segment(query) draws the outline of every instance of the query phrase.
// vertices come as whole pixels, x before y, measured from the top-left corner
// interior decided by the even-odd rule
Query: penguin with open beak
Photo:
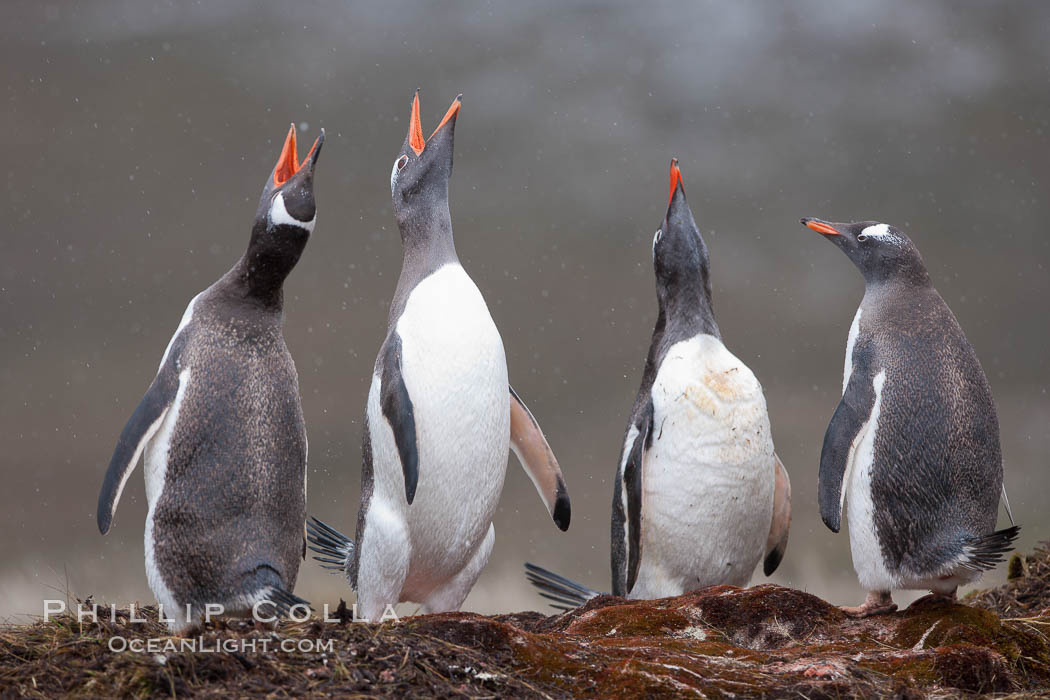
[[[852,261],[865,279],[865,291],[847,338],[842,396],[827,428],[820,458],[818,497],[822,519],[829,529],[838,533],[846,507],[853,563],[861,584],[869,593],[861,606],[843,608],[849,615],[864,616],[896,610],[890,593],[902,589],[930,590],[935,597],[954,600],[958,586],[969,583],[1000,562],[1019,532],[1018,526],[995,530],[1000,494],[1006,503],[996,406],[981,364],[952,312],[932,284],[924,261],[910,238],[898,228],[880,222],[836,223],[805,217],[800,222],[833,243]]]
[[[283,337],[283,283],[301,256],[317,221],[312,178],[324,138],[323,129],[304,161],[298,162],[294,124],[261,195],[247,250],[233,268],[191,301],[164,353],[155,378],[121,434],[99,493],[97,519],[102,535],[109,531],[124,485],[143,455],[148,509],[144,536],[147,579],[172,632],[184,634],[199,626],[207,605],[221,605],[226,614],[249,614],[258,603],[269,602],[281,613],[306,602],[292,594],[305,546],[307,440],[295,366]],[[257,616],[271,617],[272,607],[257,609]]]
[[[460,263],[455,249],[449,206],[449,183],[452,171],[454,131],[462,100],[457,97],[429,139],[423,139],[418,92],[412,102],[409,130],[391,171],[391,195],[404,250],[402,270],[390,311],[387,331],[376,361],[366,412],[361,507],[354,541],[315,518],[309,523],[311,542],[322,563],[344,573],[358,592],[358,613],[369,620],[379,619],[389,605],[402,601],[420,602],[428,613],[458,610],[486,564],[494,543],[493,517],[502,491],[509,449],[513,449],[534,483],[557,527],[568,529],[571,508],[561,470],[536,421],[510,385],[503,343],[482,295]]]

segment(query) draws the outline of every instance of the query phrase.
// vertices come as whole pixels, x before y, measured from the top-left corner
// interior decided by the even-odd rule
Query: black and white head
[[[861,272],[867,282],[876,283],[893,280],[922,284],[929,284],[929,276],[919,251],[904,232],[888,224],[872,221],[852,223],[835,223],[807,217],[800,220],[803,225],[821,234],[840,248]]]
[[[684,185],[677,159],[672,159],[670,169],[670,187],[668,205],[665,218],[653,239],[653,261],[660,304],[665,307],[671,300],[679,299],[688,302],[701,299],[709,305],[711,301],[711,288],[708,250],[695,222],[684,191]]]
[[[252,245],[277,251],[304,247],[316,221],[316,211],[313,180],[315,166],[326,135],[323,129],[302,163],[297,159],[296,130],[294,124],[289,129],[281,154],[263,190],[252,229]]]
[[[434,216],[439,215],[442,221],[448,218],[448,191],[452,168],[455,124],[461,104],[462,94],[456,97],[442,120],[429,139],[424,141],[420,118],[419,92],[417,88],[412,104],[409,128],[402,149],[393,164],[390,181],[394,212],[404,235],[407,227],[423,222],[431,223]]]

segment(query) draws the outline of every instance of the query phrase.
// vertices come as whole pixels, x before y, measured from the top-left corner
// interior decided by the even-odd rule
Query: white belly
[[[154,522],[155,510],[165,485],[170,444],[171,438],[179,417],[181,405],[191,378],[191,371],[187,367],[179,374],[179,386],[174,400],[157,431],[146,447],[144,454],[144,466],[145,488],[148,506],[144,535],[145,561],[148,583],[158,603],[163,606],[164,612],[169,618],[178,617],[178,604],[157,564],[154,549]]]
[[[402,349],[402,374],[413,406],[419,453],[419,478],[412,506],[407,505],[402,467],[389,425],[382,415],[379,402],[380,378],[374,375],[368,401],[375,481],[373,499],[379,499],[391,512],[401,514],[407,525],[412,549],[409,573],[402,593],[403,599],[420,600],[431,588],[462,569],[485,538],[495,512],[505,476],[509,449],[509,387],[503,343],[478,288],[458,264],[446,265],[421,282],[410,295],[397,327]]]
[[[880,370],[873,379],[874,400],[871,413],[851,444],[842,485],[842,496],[846,509],[852,558],[859,582],[867,591],[887,591],[902,587],[899,577],[890,572],[885,564],[875,527],[873,498],[871,485],[875,442],[881,408],[881,399],[886,376],[885,370]]]
[[[714,584],[746,585],[763,554],[772,516],[775,471],[774,450],[765,401],[760,384],[751,371],[713,336],[700,335],[672,346],[661,366],[652,389],[654,412],[652,445],[644,461],[642,519],[642,556],[638,580],[631,594],[632,598],[663,597]]]

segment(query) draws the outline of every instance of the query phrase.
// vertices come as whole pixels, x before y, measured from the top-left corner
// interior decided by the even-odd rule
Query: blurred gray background
[[[389,171],[405,136],[412,90],[421,86],[424,129],[429,134],[457,92],[466,95],[458,123],[451,207],[460,258],[484,294],[507,347],[511,381],[540,420],[567,476],[573,507],[572,529],[560,534],[513,457],[496,523],[496,551],[464,608],[484,612],[543,608],[521,575],[521,561],[533,560],[597,587],[607,587],[611,478],[656,314],[649,245],[666,207],[668,159],[679,157],[690,202],[711,251],[716,312],[727,346],[753,369],[765,388],[777,448],[794,480],[794,518],[787,558],[773,579],[846,604],[861,600],[845,534],[833,535],[820,522],[814,498],[821,441],[839,396],[846,334],[863,289],[859,274],[839,251],[797,223],[800,216],[893,222],[911,234],[984,364],[999,406],[1007,480],[1024,550],[1050,535],[1047,335],[1050,201],[1050,4],[1044,2],[542,3],[279,3],[7,2],[0,9],[2,248],[0,259],[0,619],[41,612],[41,599],[69,594],[109,601],[152,601],[143,569],[144,492],[140,470],[131,478],[110,534],[103,539],[94,525],[97,491],[120,430],[143,394],[189,299],[228,269],[243,252],[260,192],[291,121],[299,125],[302,154],[323,126],[329,135],[315,178],[320,222],[286,289],[286,338],[298,367],[310,443],[309,511],[352,533],[359,499],[361,416],[402,257],[390,206]],[[302,568],[297,592],[318,604],[350,595],[344,584],[309,561]]]

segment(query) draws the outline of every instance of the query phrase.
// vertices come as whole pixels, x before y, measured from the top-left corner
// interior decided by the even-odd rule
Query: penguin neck
[[[447,203],[442,203],[425,212],[415,212],[404,220],[398,222],[403,246],[403,262],[401,280],[414,284],[446,264],[459,262],[454,242],[450,214]]]
[[[305,247],[308,234],[284,236],[273,230],[257,228],[253,229],[249,245],[245,253],[230,272],[231,282],[237,288],[239,295],[252,300],[267,308],[279,310],[283,307],[283,283],[297,263]]]
[[[672,344],[704,333],[720,339],[720,332],[715,319],[709,291],[705,288],[693,290],[682,290],[676,294],[658,294],[659,312],[657,329],[662,329],[662,336]]]
[[[643,374],[642,390],[637,401],[642,401],[642,396],[647,396],[654,382],[660,366],[671,347],[678,343],[703,334],[714,336],[720,340],[720,332],[714,318],[709,295],[700,294],[699,299],[693,298],[686,303],[674,301],[679,297],[659,298],[659,310]]]
[[[897,270],[891,275],[865,275],[865,295],[877,296],[891,290],[899,290],[904,291],[931,288],[932,282],[925,266],[908,266]]]
[[[890,259],[882,260],[872,264],[857,264],[865,280],[866,287],[885,285],[918,288],[932,286],[931,279],[924,263],[916,251],[906,251],[903,255]]]

